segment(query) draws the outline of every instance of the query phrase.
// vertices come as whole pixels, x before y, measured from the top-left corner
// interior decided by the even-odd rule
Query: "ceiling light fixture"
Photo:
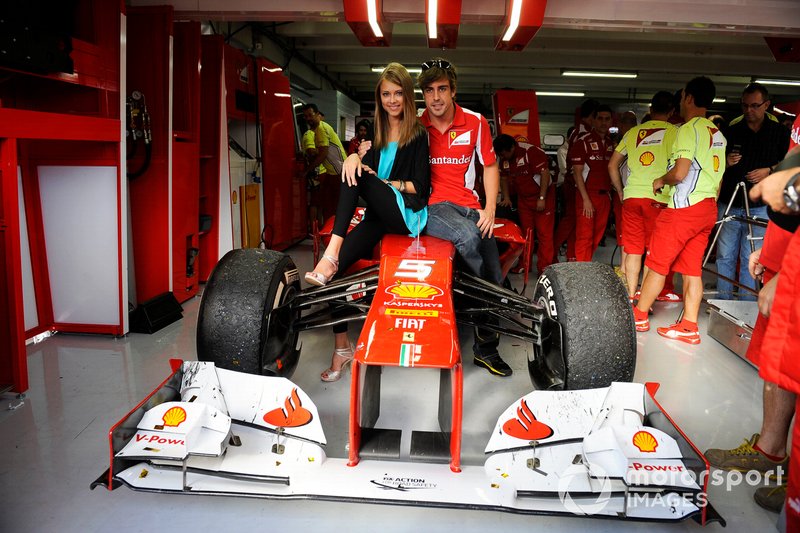
[[[638,77],[638,73],[624,72],[600,71],[580,71],[564,70],[562,72],[562,76],[571,77],[585,77],[608,78],[617,78],[634,79]]]
[[[383,0],[343,0],[345,20],[362,46],[377,47],[386,47],[390,45],[393,23],[386,22],[383,12]]]
[[[724,103],[727,101],[725,97],[718,97],[713,99],[713,103]]]
[[[548,0],[506,0],[506,8],[503,22],[495,36],[495,50],[502,51],[523,51],[543,24],[544,14]]]
[[[427,32],[427,40],[429,48],[434,48],[439,50],[456,48],[462,11],[462,0],[425,0],[425,17]]]
[[[428,10],[427,15],[428,37],[430,39],[437,39],[437,10],[438,4],[437,0],[428,0],[427,4]]]
[[[551,96],[574,97],[581,97],[585,96],[585,92],[576,92],[554,91],[536,91],[536,96]]]
[[[800,81],[794,80],[767,79],[756,79],[754,83],[758,83],[766,85],[771,85],[792,86],[800,86]]]
[[[503,37],[502,36],[502,41],[510,41],[517,29],[519,25],[523,0],[512,0],[512,7],[509,22],[508,28]]]
[[[371,28],[376,38],[382,38],[383,34],[379,25],[377,15],[377,0],[366,0],[367,5],[367,9],[368,21]]]

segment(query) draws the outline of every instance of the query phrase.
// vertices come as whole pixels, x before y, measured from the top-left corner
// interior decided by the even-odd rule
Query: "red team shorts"
[[[703,258],[708,242],[708,238],[717,221],[717,209],[715,199],[707,198],[692,206],[684,208],[663,210],[656,221],[645,263],[647,267],[659,274],[666,276],[672,271],[691,276],[701,276]]]
[[[625,253],[637,255],[643,255],[653,233],[657,218],[667,206],[648,198],[630,198],[623,201],[622,208],[622,231],[624,239]]]

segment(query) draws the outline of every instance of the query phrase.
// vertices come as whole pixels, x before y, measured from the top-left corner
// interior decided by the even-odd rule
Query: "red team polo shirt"
[[[538,147],[525,143],[520,143],[514,151],[513,160],[502,162],[501,172],[509,177],[518,196],[523,197],[539,197],[541,188],[541,175],[543,171],[549,168],[549,161],[545,152]]]
[[[583,178],[587,191],[608,191],[612,188],[608,171],[608,164],[614,149],[612,142],[609,137],[601,137],[597,132],[593,131],[575,140],[575,145],[571,148],[569,160],[571,166],[583,164]]]
[[[432,125],[426,109],[421,117],[421,121],[428,131],[430,148],[431,185],[432,190],[428,204],[433,204],[448,201],[455,204],[476,209],[481,208],[475,188],[476,173],[475,155],[484,167],[496,162],[489,125],[487,121],[482,115],[463,108],[455,103],[455,116],[449,129],[442,133]]]

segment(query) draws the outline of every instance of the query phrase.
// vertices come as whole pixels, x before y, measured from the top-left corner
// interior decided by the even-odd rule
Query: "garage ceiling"
[[[495,52],[494,43],[505,13],[505,1],[462,0],[462,18],[456,50],[428,49],[424,22],[425,0],[383,0],[384,19],[394,24],[390,48],[363,48],[344,20],[342,1],[329,0],[297,0],[290,2],[243,0],[171,0],[177,17],[203,21],[219,33],[235,33],[230,42],[253,50],[264,41],[272,48],[281,50],[281,57],[269,57],[289,71],[298,87],[314,88],[324,76],[360,102],[370,106],[377,74],[370,69],[396,60],[410,67],[439,54],[459,66],[458,98],[464,104],[485,108],[490,105],[490,93],[499,88],[532,89],[539,91],[577,91],[610,103],[645,101],[658,89],[675,90],[693,76],[707,74],[717,83],[718,95],[727,98],[729,108],[735,109],[742,87],[753,78],[800,79],[800,64],[776,62],[763,37],[797,38],[800,34],[800,11],[797,0],[705,0],[702,5],[692,2],[585,0],[549,0],[543,26],[523,52]],[[636,72],[636,79],[567,78],[561,75],[564,68]],[[770,86],[774,102],[800,101],[800,87]],[[541,97],[541,108],[573,108],[580,98]],[[132,0],[133,5],[163,5],[164,0]],[[301,73],[310,69],[319,69],[316,79]],[[249,32],[240,31],[244,22],[250,23]]]

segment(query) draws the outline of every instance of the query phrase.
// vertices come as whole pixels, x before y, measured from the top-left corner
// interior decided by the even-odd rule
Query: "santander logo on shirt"
[[[472,159],[472,154],[467,155],[463,155],[460,157],[429,157],[429,164],[434,165],[460,165],[469,164]]]
[[[795,122],[792,128],[791,133],[791,144],[790,149],[800,145],[800,117]]]

